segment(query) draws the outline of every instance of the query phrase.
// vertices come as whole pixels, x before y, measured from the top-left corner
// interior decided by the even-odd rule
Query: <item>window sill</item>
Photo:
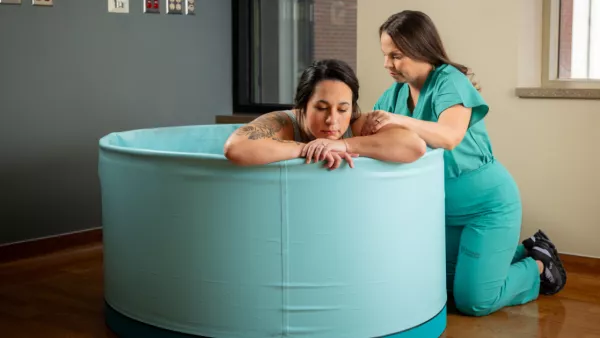
[[[516,88],[515,92],[518,97],[523,98],[559,99],[577,99],[596,100],[600,100],[600,89],[590,89],[568,88],[553,88],[531,87],[523,87],[519,88]]]

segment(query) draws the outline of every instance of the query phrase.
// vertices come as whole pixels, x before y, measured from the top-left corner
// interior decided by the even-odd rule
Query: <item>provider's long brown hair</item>
[[[413,59],[431,64],[438,67],[444,64],[452,65],[467,76],[468,69],[466,66],[451,61],[447,54],[438,31],[430,17],[423,12],[410,10],[406,10],[390,16],[380,27],[379,32],[380,37],[385,32],[391,37],[395,44],[404,54]]]

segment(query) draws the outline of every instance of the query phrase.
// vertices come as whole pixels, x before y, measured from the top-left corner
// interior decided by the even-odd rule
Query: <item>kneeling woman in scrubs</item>
[[[435,26],[426,14],[415,11],[404,11],[393,15],[381,26],[379,32],[385,67],[396,82],[383,93],[362,127],[361,135],[371,135],[391,125],[401,126],[417,133],[432,148],[444,148],[446,199],[447,271],[448,291],[453,294],[457,309],[467,315],[480,316],[489,314],[507,306],[522,304],[535,300],[540,293],[548,295],[558,293],[566,284],[566,275],[553,244],[543,232],[539,231],[519,245],[522,210],[519,190],[509,172],[494,156],[487,131],[483,120],[490,108],[466,75],[468,68],[449,60]]]

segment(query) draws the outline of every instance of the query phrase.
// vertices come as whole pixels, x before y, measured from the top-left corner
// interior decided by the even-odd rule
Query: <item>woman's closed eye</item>
[[[327,107],[317,106],[314,108],[318,111],[327,111],[331,108]],[[339,108],[337,109],[338,113],[346,113],[348,110],[348,108],[346,107],[342,108]]]
[[[393,59],[397,60],[401,60],[403,57],[404,59],[404,55],[399,53],[393,53],[392,56]]]

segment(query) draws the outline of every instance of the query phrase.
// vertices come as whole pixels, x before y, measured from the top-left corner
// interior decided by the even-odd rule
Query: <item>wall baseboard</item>
[[[565,254],[559,253],[560,257],[565,268],[567,272],[571,271],[579,273],[587,273],[596,275],[600,275],[600,258],[593,257],[581,256],[570,254]]]
[[[4,263],[24,259],[41,256],[76,247],[102,242],[102,228],[94,228],[86,230],[30,240],[2,245],[0,247],[0,263]]]

